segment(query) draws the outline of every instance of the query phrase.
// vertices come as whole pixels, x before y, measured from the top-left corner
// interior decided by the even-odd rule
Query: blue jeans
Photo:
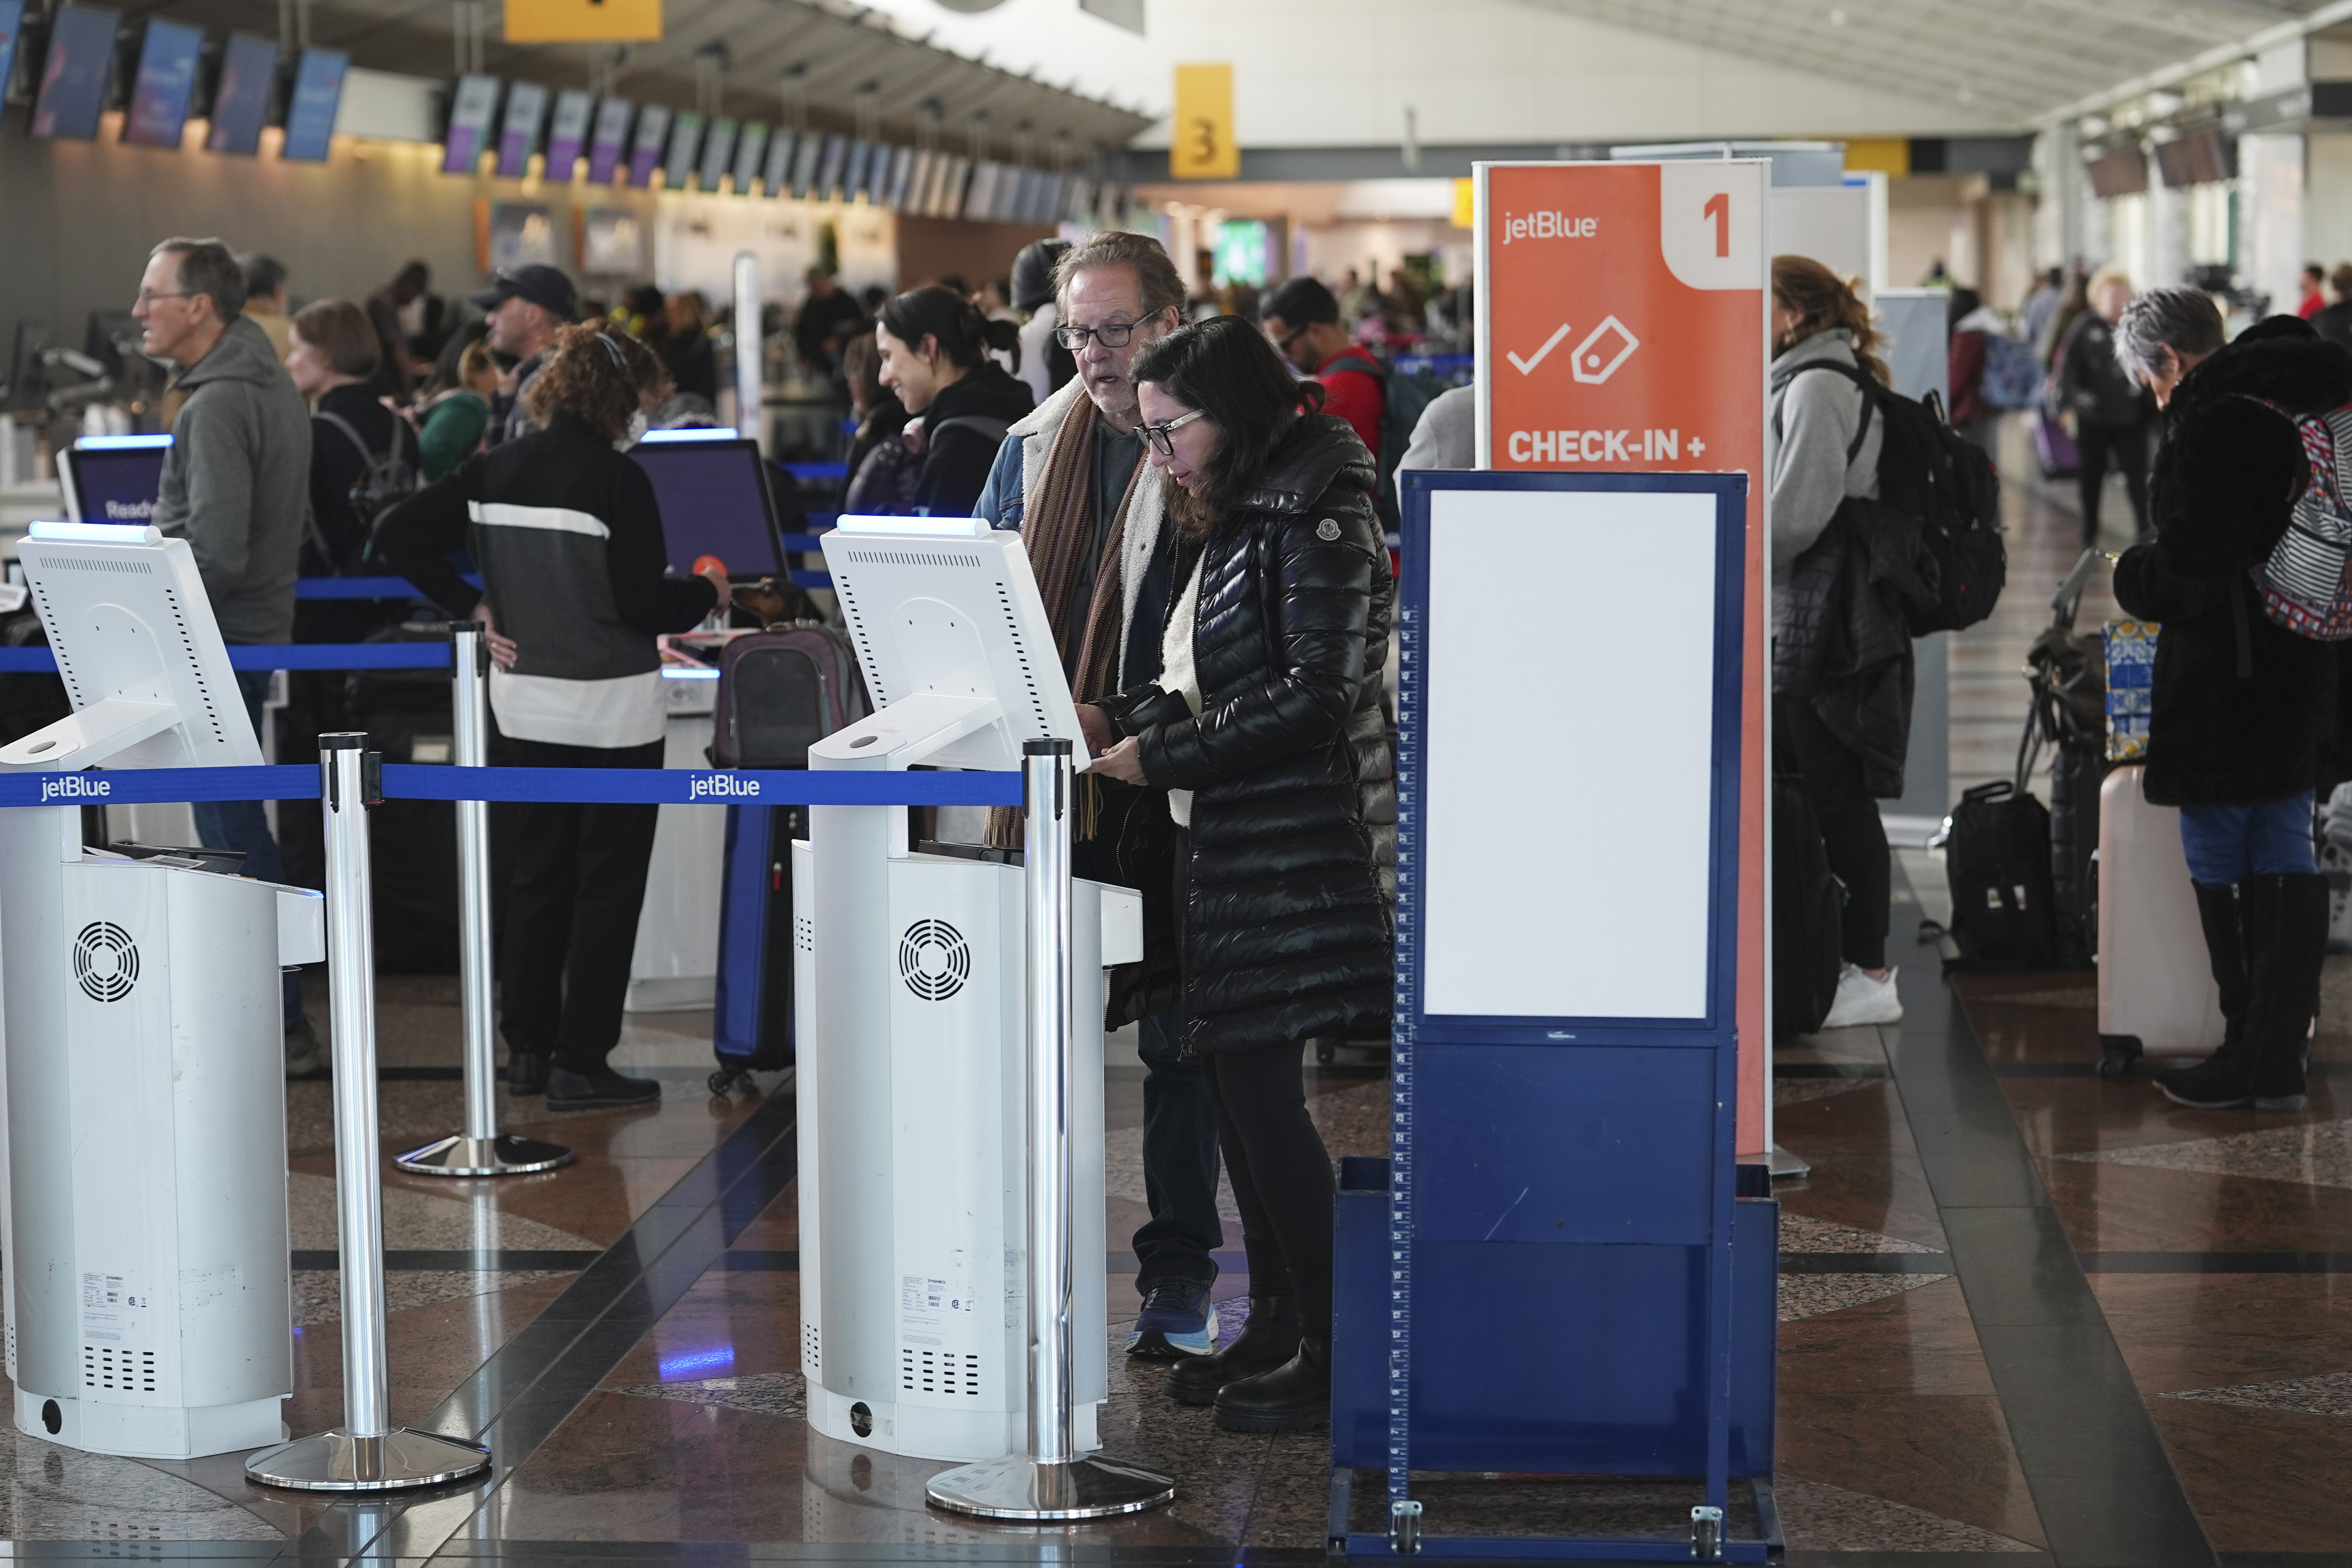
[[[2314,874],[2316,870],[2312,835],[2314,795],[2308,791],[2293,798],[2260,805],[2192,805],[2180,808],[2180,826],[2183,847],[2193,881],[2209,887],[2229,886],[2255,875]]]
[[[193,802],[192,809],[200,846],[244,852],[243,874],[273,884],[284,880],[282,863],[261,802]],[[263,722],[263,705],[271,679],[271,672],[240,670],[235,674],[257,737]],[[284,1025],[290,1026],[304,1015],[299,972],[284,973]]]
[[[1146,1068],[1142,1156],[1150,1220],[1135,1233],[1133,1246],[1139,1263],[1137,1288],[1140,1295],[1163,1283],[1213,1284],[1220,1271],[1213,1255],[1223,1239],[1216,1203],[1219,1165],[1218,1122],[1200,1058],[1181,1056],[1181,1010],[1172,1008],[1139,1021],[1138,1051]]]

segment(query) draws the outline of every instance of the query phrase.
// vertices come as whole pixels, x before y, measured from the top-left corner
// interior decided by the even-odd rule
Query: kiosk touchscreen
[[[783,571],[775,504],[757,443],[723,428],[650,432],[628,453],[653,482],[660,509],[670,572],[678,576],[691,575],[695,561],[705,553],[720,559],[734,575],[756,575]]]
[[[173,438],[167,435],[82,437],[62,454],[60,478],[68,514],[73,521],[120,525],[143,525],[152,520],[160,492],[164,458]]]
[[[800,1124],[803,1351],[811,1425],[842,1441],[923,1458],[980,1460],[1019,1450],[1025,1436],[1024,1199],[1031,1160],[1024,1102],[1024,877],[1015,862],[908,852],[904,807],[814,805],[808,840],[793,846]],[[823,547],[876,711],[811,747],[813,769],[1016,768],[1024,741],[1058,736],[1086,749],[1022,541],[974,520],[845,517]],[[1136,892],[1081,880],[1072,888],[1076,1017],[1102,1018],[1102,967],[1141,958],[1141,908]],[[1103,1240],[1102,1031],[1079,1029],[1070,1131],[1076,1170],[1075,1258],[1100,1256]],[[1076,1271],[1076,1415],[1080,1445],[1090,1449],[1108,1382],[1102,1271]]]
[[[81,846],[79,806],[107,800],[115,769],[258,764],[261,755],[188,544],[145,527],[39,521],[18,553],[75,713],[0,750],[0,768],[47,775],[45,805],[0,811],[0,956],[6,1096],[5,1350],[20,1431],[96,1452],[173,1458],[250,1448],[283,1438],[280,1403],[292,1390],[280,969],[324,958],[324,903],[319,894],[225,873],[220,860],[167,849],[131,855]]]

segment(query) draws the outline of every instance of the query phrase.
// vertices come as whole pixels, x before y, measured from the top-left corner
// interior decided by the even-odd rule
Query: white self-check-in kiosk
[[[798,1066],[803,1357],[811,1424],[829,1436],[897,1454],[947,1459],[991,1459],[1023,1448],[1025,1415],[1024,1210],[1031,1137],[1024,1099],[1024,890],[1022,867],[1007,859],[909,853],[905,806],[814,805],[808,840],[793,845]],[[825,557],[876,710],[810,749],[812,769],[1020,768],[1024,742],[1063,738],[1087,756],[1073,703],[1021,539],[971,519],[846,518],[824,540]],[[1135,891],[1076,880],[1072,912],[1076,1030],[1072,1127],[1076,1259],[1103,1257],[1102,968],[1141,957],[1141,901]],[[1074,1270],[1075,1426],[1081,1448],[1095,1447],[1096,1414],[1108,1391],[1103,1269]]]
[[[325,957],[321,896],[236,876],[228,861],[197,853],[85,848],[79,807],[107,800],[116,769],[258,765],[262,756],[188,544],[142,526],[36,522],[18,556],[75,711],[72,716],[0,749],[0,771],[47,774],[43,804],[0,811],[0,978],[5,977],[6,1357],[20,1431],[95,1452],[176,1458],[255,1447],[285,1436],[279,1404],[293,1389],[280,968]]]

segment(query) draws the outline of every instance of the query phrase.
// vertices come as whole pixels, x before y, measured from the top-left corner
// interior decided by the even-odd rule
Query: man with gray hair
[[[285,644],[291,639],[298,560],[308,518],[310,437],[310,413],[264,330],[242,314],[247,296],[245,269],[218,239],[171,238],[154,247],[131,314],[142,324],[142,352],[177,367],[173,388],[187,397],[175,420],[152,521],[165,535],[187,539],[223,637],[232,645]],[[261,802],[205,802],[193,807],[198,836],[205,847],[243,851],[245,873],[270,882],[283,879],[281,862]],[[323,1054],[302,1010],[299,974],[287,975],[285,1024],[289,1074],[304,1077],[324,1068]],[[257,735],[269,671],[239,671],[237,679]]]
[[[1055,340],[1076,358],[1076,375],[1008,430],[976,509],[998,529],[1021,529],[1091,749],[1103,750],[1115,741],[1096,700],[1158,677],[1168,607],[1176,592],[1176,530],[1166,526],[1162,470],[1142,462],[1138,395],[1128,370],[1139,350],[1180,326],[1186,286],[1156,239],[1108,229],[1065,251],[1054,264]],[[1087,776],[1074,829],[1076,874],[1144,890],[1146,961],[1112,973],[1109,1025],[1139,1020],[1139,1052],[1145,1065],[1143,1162],[1150,1221],[1134,1235],[1142,1310],[1129,1334],[1129,1354],[1152,1359],[1207,1358],[1216,1346],[1216,1314],[1210,1299],[1223,1233],[1216,1205],[1218,1151],[1215,1110],[1198,1060],[1181,1056],[1174,971],[1170,823],[1163,793]],[[1272,1306],[1251,1321],[1259,1340],[1274,1330],[1280,1312]],[[1279,1281],[1252,1282],[1255,1291],[1279,1291]]]
[[[2323,418],[2352,400],[2352,355],[2292,315],[2265,319],[2229,343],[2212,300],[2192,289],[2164,287],[2134,299],[2116,322],[2116,355],[2164,409],[2164,434],[2153,481],[2154,541],[2125,552],[2115,568],[2115,598],[2128,616],[2159,623],[2143,791],[2151,803],[2179,807],[2179,830],[2226,1027],[2218,1049],[2206,1062],[2158,1080],[2166,1096],[2191,1108],[2299,1110],[2305,1105],[2306,1032],[2317,1012],[2329,889],[2315,865],[2311,828],[2315,791],[2342,774],[2335,730],[2341,644],[2323,641],[2276,595],[2294,585],[2268,576],[2273,552],[2292,526],[2321,538],[2341,514],[2322,475],[2315,474],[2305,438],[2327,433]]]

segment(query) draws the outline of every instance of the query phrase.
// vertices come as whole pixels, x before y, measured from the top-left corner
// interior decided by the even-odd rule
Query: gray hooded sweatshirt
[[[232,644],[285,643],[291,639],[299,554],[307,525],[311,437],[309,410],[261,327],[240,315],[211,352],[178,377],[174,387],[189,395],[174,424],[152,521],[166,536],[188,540],[224,639]]]

